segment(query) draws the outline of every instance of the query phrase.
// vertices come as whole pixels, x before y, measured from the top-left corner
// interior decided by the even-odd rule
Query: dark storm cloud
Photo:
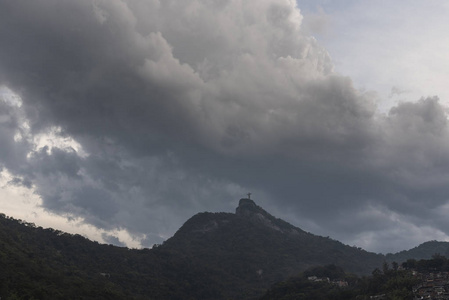
[[[444,230],[445,221],[432,210],[446,209],[449,153],[446,112],[435,97],[399,104],[386,115],[378,114],[371,95],[355,90],[351,80],[334,73],[329,56],[315,41],[301,30],[301,16],[293,1],[284,0],[244,1],[94,1],[18,0],[0,2],[0,82],[21,96],[24,105],[20,107],[1,102],[0,129],[0,163],[15,175],[32,182],[43,201],[43,206],[50,211],[82,217],[89,223],[104,229],[125,228],[135,234],[148,234],[143,242],[147,245],[171,234],[190,216],[199,211],[232,211],[239,198],[251,189],[260,203],[296,224],[349,241],[356,240],[365,233],[371,239],[366,246],[404,233],[413,221],[418,237],[420,226]],[[81,144],[87,156],[69,148],[32,148],[33,137],[56,128],[62,137],[71,137]],[[13,138],[25,121],[29,127],[28,135],[21,140]],[[19,112],[27,114],[15,120]],[[405,230],[394,231],[395,225]]]

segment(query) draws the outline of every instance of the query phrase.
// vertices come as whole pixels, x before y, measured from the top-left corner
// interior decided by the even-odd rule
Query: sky
[[[167,240],[189,218],[199,212],[234,212],[240,198],[251,192],[253,200],[270,213],[314,234],[325,236],[371,251],[385,253],[409,249],[429,240],[449,241],[449,127],[447,118],[449,101],[447,86],[449,64],[448,5],[445,1],[257,0],[103,0],[0,0],[0,212],[42,226],[80,234],[97,241],[136,248],[149,247]]]

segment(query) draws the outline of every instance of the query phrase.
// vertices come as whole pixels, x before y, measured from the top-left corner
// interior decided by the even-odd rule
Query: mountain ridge
[[[259,206],[252,200],[248,198],[241,198],[235,213],[238,217],[248,218],[254,222],[258,222],[272,229],[283,233],[294,234],[305,234],[306,232],[301,229],[290,224],[282,219],[276,218]]]
[[[250,199],[242,198],[235,213],[198,213],[187,220],[174,235],[162,244],[149,249],[140,250],[99,244],[77,235],[73,235],[52,229],[44,229],[22,221],[0,215],[0,297],[15,299],[28,299],[32,296],[39,299],[70,298],[74,292],[84,299],[186,299],[186,295],[192,299],[254,299],[261,296],[271,285],[284,280],[314,266],[335,265],[355,274],[369,274],[376,268],[380,268],[384,261],[393,261],[400,258],[405,260],[419,253],[423,257],[437,248],[441,253],[449,244],[445,242],[428,242],[410,250],[385,256],[349,246],[326,237],[316,236],[271,215]]]
[[[193,216],[169,239],[162,244],[158,249],[172,253],[177,256],[183,256],[195,265],[204,265],[213,270],[219,270],[219,278],[225,278],[232,290],[225,295],[227,299],[253,299],[263,294],[265,290],[274,284],[299,273],[313,266],[334,264],[342,267],[347,271],[359,274],[369,274],[376,268],[380,268],[384,260],[384,256],[346,245],[338,241],[325,237],[316,236],[273,216],[255,204],[253,200],[247,199],[241,199],[235,213],[217,213],[203,212]]]

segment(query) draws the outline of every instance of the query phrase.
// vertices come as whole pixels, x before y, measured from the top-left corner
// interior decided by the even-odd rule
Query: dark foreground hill
[[[77,235],[73,235],[50,229],[45,229],[4,216],[0,217],[0,299],[252,299],[263,294],[273,283],[284,280],[312,266],[333,264],[355,274],[366,274],[382,264],[386,257],[343,244],[331,239],[313,235],[272,216],[248,199],[242,199],[235,213],[201,213],[194,216],[185,223],[174,236],[161,245],[151,249],[135,250],[96,243]]]

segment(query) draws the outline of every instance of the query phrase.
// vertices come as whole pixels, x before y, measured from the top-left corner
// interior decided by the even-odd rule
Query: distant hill
[[[199,213],[188,220],[172,237],[162,244],[149,249],[138,250],[99,244],[82,237],[51,229],[44,229],[23,221],[0,215],[0,295],[1,299],[77,299],[253,299],[263,295],[272,284],[286,279],[310,267],[333,264],[355,274],[369,274],[374,269],[382,266],[385,256],[368,252],[358,248],[348,246],[334,240],[308,233],[280,219],[275,218],[249,199],[241,199],[235,213]]]
[[[414,259],[418,260],[423,259],[430,259],[436,254],[443,255],[441,256],[449,257],[449,242],[435,241],[429,241],[409,250],[400,251],[400,252],[393,254],[390,253],[386,255],[386,259],[389,263],[395,261],[399,263],[405,262],[409,259]]]

